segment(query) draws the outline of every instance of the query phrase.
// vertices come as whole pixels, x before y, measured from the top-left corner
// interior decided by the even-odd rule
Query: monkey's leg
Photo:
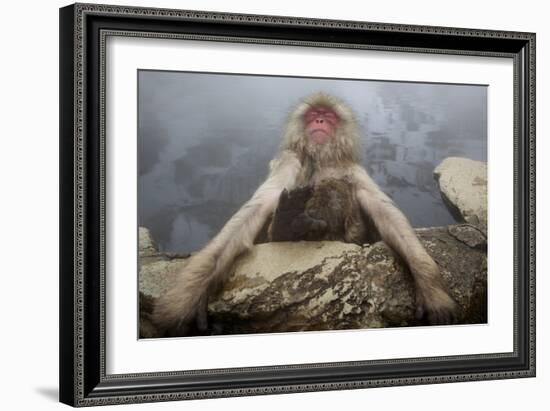
[[[366,229],[365,224],[362,220],[362,217],[359,211],[357,209],[357,213],[354,212],[344,220],[344,238],[346,242],[350,243],[354,243],[360,245],[364,244],[366,237]]]
[[[306,212],[300,214],[297,218],[292,221],[291,228],[292,233],[299,238],[312,237],[316,238],[323,235],[328,229],[328,225],[326,221],[309,216]]]

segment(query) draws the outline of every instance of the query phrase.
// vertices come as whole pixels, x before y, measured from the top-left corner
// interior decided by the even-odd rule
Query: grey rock
[[[434,171],[434,176],[438,182],[443,200],[453,214],[461,221],[476,225],[483,229],[486,233],[487,225],[487,167],[486,163],[463,158],[453,157],[449,157],[440,163]]]
[[[316,242],[269,243],[257,245],[237,260],[234,269],[218,294],[211,296],[208,311],[211,334],[231,334],[369,328],[418,325],[423,323],[414,318],[414,286],[410,274],[399,258],[382,242],[362,247],[354,244],[324,241]],[[486,236],[478,228],[467,223],[446,227],[420,229],[416,231],[423,244],[439,265],[451,295],[459,305],[458,322],[462,324],[487,322],[487,275]],[[170,286],[176,273],[184,267],[186,259],[162,257],[140,265],[140,287],[143,302],[156,297]],[[146,306],[142,311],[143,336],[153,336]]]

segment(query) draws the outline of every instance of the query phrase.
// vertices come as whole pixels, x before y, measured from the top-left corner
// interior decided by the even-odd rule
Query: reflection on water
[[[355,110],[363,132],[363,163],[372,177],[406,214],[413,225],[418,227],[444,225],[455,221],[442,202],[432,171],[445,157],[458,156],[487,161],[487,87],[476,86],[365,81],[354,81],[218,75],[147,71],[139,73],[138,198],[138,224],[148,227],[163,251],[188,252],[197,250],[216,234],[231,215],[248,199],[266,175],[268,162],[276,152],[285,118],[302,96],[321,90],[340,96]]]

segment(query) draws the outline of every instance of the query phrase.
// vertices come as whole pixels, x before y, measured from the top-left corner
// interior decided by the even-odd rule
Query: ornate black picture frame
[[[535,34],[531,33],[327,20],[84,4],[76,4],[60,9],[60,214],[60,401],[75,406],[83,406],[345,389],[528,377],[535,377]],[[391,360],[384,359],[347,362],[199,370],[175,370],[168,372],[108,375],[105,370],[106,345],[105,266],[106,251],[105,174],[105,95],[105,41],[108,36],[163,38],[350,49],[357,49],[509,58],[513,60],[514,80],[514,221],[509,221],[514,227],[514,348],[512,352]]]

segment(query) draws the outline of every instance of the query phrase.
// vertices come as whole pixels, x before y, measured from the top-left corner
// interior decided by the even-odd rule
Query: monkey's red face
[[[337,114],[331,109],[324,107],[310,107],[304,116],[305,132],[309,141],[315,144],[324,144],[334,137],[338,125],[340,120]]]

